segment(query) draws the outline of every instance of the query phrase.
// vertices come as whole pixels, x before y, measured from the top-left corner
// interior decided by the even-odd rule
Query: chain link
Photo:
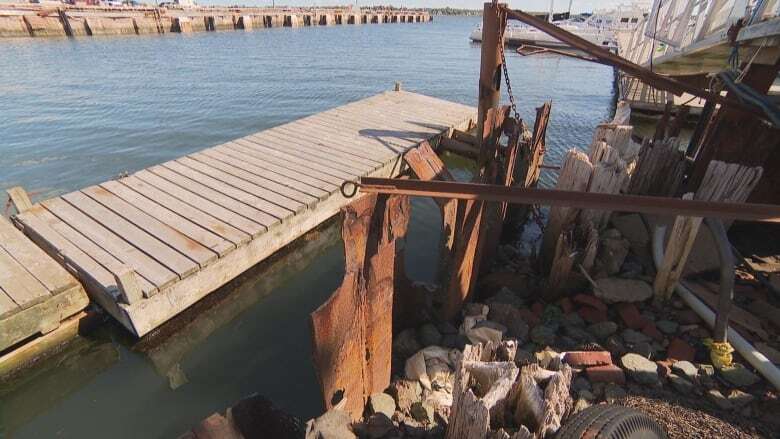
[[[505,54],[504,45],[504,37],[506,26],[506,20],[502,20],[500,9],[497,5],[497,1],[492,2],[496,7],[497,18],[500,24],[499,39],[499,49],[501,58],[502,68],[508,95],[513,117],[519,123],[520,119],[512,89],[511,83],[508,71]]]

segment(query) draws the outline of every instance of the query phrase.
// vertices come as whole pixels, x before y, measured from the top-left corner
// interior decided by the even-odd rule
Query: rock
[[[757,383],[762,379],[761,378],[746,368],[737,364],[733,366],[719,370],[721,376],[732,385],[736,387],[748,387]]]
[[[438,329],[437,329],[435,325],[429,323],[420,327],[417,332],[417,338],[420,343],[425,347],[435,345],[439,345],[441,341],[442,336]]]
[[[631,344],[646,343],[650,342],[651,338],[639,332],[631,329],[627,329],[622,332],[621,336],[623,340],[627,343]]]
[[[670,335],[676,334],[679,326],[676,322],[668,320],[660,320],[655,323],[658,330],[665,334]]]
[[[416,402],[412,404],[410,413],[413,418],[418,421],[424,423],[430,423],[434,422],[434,410],[433,406],[427,403],[423,402]]]
[[[603,278],[596,281],[596,286],[594,289],[594,295],[608,303],[635,302],[640,302],[651,298],[653,294],[653,289],[648,283],[641,280],[617,278]]]
[[[695,349],[687,342],[680,338],[675,338],[670,341],[669,347],[668,345],[667,350],[667,358],[682,361],[687,361],[692,362],[695,357]]]
[[[667,377],[672,386],[679,392],[684,395],[689,395],[693,392],[694,388],[694,384],[685,378],[679,376],[673,373]]]
[[[590,390],[591,386],[590,382],[586,378],[579,376],[572,381],[571,388],[573,391],[578,392],[582,390]]]
[[[330,410],[321,416],[315,419],[310,420],[306,425],[306,439],[352,439],[357,437],[352,431],[350,427],[351,423],[351,418],[347,412],[340,410]]]
[[[461,334],[448,334],[443,336],[441,342],[442,346],[453,349],[457,349],[462,351],[469,342],[469,339],[465,335]]]
[[[719,408],[723,410],[730,410],[734,407],[727,398],[723,396],[721,392],[715,389],[710,389],[706,394],[708,399],[712,402]]]
[[[687,325],[698,324],[701,320],[699,316],[693,311],[689,309],[685,309],[677,312],[676,320],[679,324],[683,325]]]
[[[396,409],[396,403],[391,395],[384,393],[375,393],[369,396],[368,406],[371,413],[379,413],[383,414],[389,418],[392,416]]]
[[[388,392],[394,399],[397,406],[400,411],[408,414],[413,403],[421,401],[422,393],[422,388],[419,382],[405,379],[397,379],[391,382]]]
[[[608,308],[606,304],[601,300],[596,297],[591,295],[581,294],[577,294],[571,299],[575,302],[582,305],[597,309],[601,311],[607,312]]]
[[[518,349],[515,356],[515,362],[518,366],[522,366],[534,363],[536,362],[536,358],[530,351],[523,349]]]
[[[625,375],[622,369],[615,365],[606,365],[604,366],[600,366],[590,367],[586,369],[586,375],[591,382],[596,383],[614,383],[625,384]],[[594,385],[594,391],[595,389],[595,383]]]
[[[654,322],[650,322],[642,328],[642,333],[650,337],[654,340],[658,342],[663,340],[664,338],[663,334],[658,330]]]
[[[488,319],[502,325],[506,330],[506,334],[510,337],[521,341],[525,340],[528,335],[529,329],[528,325],[523,319],[519,310],[511,305],[503,303],[494,303],[490,308]]]
[[[621,303],[616,306],[617,312],[624,324],[630,329],[639,330],[646,326],[649,322],[643,317],[634,303]]]
[[[407,329],[402,331],[393,339],[392,350],[395,355],[401,358],[405,359],[414,354],[422,348],[416,338],[416,333],[414,329]]]
[[[617,334],[612,336],[608,337],[604,343],[604,346],[613,356],[617,357],[621,356],[628,351],[621,338]]]
[[[571,312],[564,315],[561,319],[561,324],[565,326],[583,326],[585,323],[584,319],[576,312]]]
[[[488,306],[480,303],[473,302],[469,302],[464,305],[462,309],[464,316],[478,316],[487,317],[489,310]]]
[[[634,353],[629,353],[621,356],[621,363],[631,377],[640,384],[652,385],[657,384],[659,379],[657,369],[657,364],[642,356]]]
[[[590,391],[585,389],[578,391],[577,394],[579,397],[588,401],[592,401],[596,398],[594,394]]]
[[[567,338],[568,337],[581,344],[595,341],[595,338],[587,331],[579,327],[572,325],[564,325],[563,332]]]
[[[391,431],[397,430],[391,419],[382,413],[374,413],[369,418],[366,427],[366,435],[371,439],[379,439],[388,436]]]
[[[511,290],[505,287],[504,287],[499,290],[499,292],[486,300],[486,302],[492,310],[493,305],[498,304],[498,303],[503,304],[510,305],[516,308],[522,308],[525,304],[522,298],[521,298],[515,293]]]
[[[756,398],[750,394],[737,389],[733,389],[728,396],[728,401],[736,408],[741,408],[752,402]]]
[[[617,331],[618,327],[617,323],[610,321],[603,321],[605,322],[596,323],[592,324],[587,328],[589,332],[599,339],[604,339],[615,333]]]
[[[696,380],[698,374],[698,370],[695,365],[688,361],[676,361],[671,366],[672,370],[676,373],[691,380]]]
[[[654,351],[650,343],[644,342],[636,343],[632,349],[635,353],[640,355],[648,359],[652,358]]]
[[[576,402],[573,409],[573,413],[578,413],[590,407],[590,403],[585,399],[583,398],[579,398]]]
[[[458,330],[454,325],[449,322],[444,321],[446,322],[441,322],[436,325],[436,326],[438,330],[442,335],[446,335],[457,334]]]
[[[597,261],[602,268],[609,276],[620,272],[624,261],[629,251],[630,244],[628,240],[618,236],[601,240],[597,255]]]
[[[531,330],[530,337],[533,342],[541,346],[550,346],[555,344],[556,338],[556,331],[548,326],[543,325],[539,325]]]
[[[478,325],[466,332],[466,337],[470,340],[472,344],[475,344],[491,342],[496,344],[500,343],[503,337],[503,332],[490,325],[480,326]]]
[[[627,395],[624,389],[619,385],[615,383],[608,383],[604,389],[604,397],[607,403],[613,403],[617,400],[625,398]]]
[[[558,301],[558,303],[561,309],[564,314],[569,314],[573,312],[574,310],[574,305],[572,301],[569,297],[564,297]]]
[[[578,310],[578,314],[580,315],[582,319],[589,323],[598,323],[607,321],[608,317],[607,312],[592,307],[584,306]]]

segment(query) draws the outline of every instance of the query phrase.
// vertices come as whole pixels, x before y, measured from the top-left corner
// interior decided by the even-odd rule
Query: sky
[[[457,8],[482,9],[485,0],[358,0],[358,5],[370,5],[374,4],[413,7],[443,7],[448,6]],[[598,9],[613,7],[621,3],[627,4],[631,2],[626,0],[572,0],[572,12],[588,12]],[[307,6],[325,6],[350,3],[350,0],[276,0],[276,5]],[[512,8],[537,11],[549,11],[549,0],[510,0],[509,4]],[[240,4],[250,6],[271,6],[271,0],[195,0],[199,4],[207,5],[216,4]],[[569,0],[555,0],[554,5],[556,12],[562,12],[568,9]]]

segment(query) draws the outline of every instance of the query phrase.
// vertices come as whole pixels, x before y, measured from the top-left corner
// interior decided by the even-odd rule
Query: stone
[[[366,427],[366,435],[371,439],[378,439],[386,437],[393,431],[397,430],[391,419],[382,413],[374,413],[369,418]]]
[[[602,269],[609,275],[612,275],[620,272],[624,261],[629,251],[630,244],[628,240],[621,237],[602,239],[597,254],[597,261]]]
[[[614,335],[607,338],[604,343],[604,347],[615,357],[621,356],[628,351],[619,335]]]
[[[601,300],[596,297],[591,295],[581,294],[577,294],[571,299],[576,303],[598,309],[602,311],[607,312],[608,309],[606,304]]]
[[[637,307],[632,303],[621,303],[616,306],[617,312],[624,324],[630,329],[639,330],[646,326],[649,322],[641,315]]]
[[[396,409],[396,403],[391,395],[384,393],[374,393],[369,396],[368,406],[371,413],[379,413],[383,414],[389,418],[392,416]]]
[[[351,422],[351,418],[347,412],[340,410],[329,410],[321,416],[315,419],[310,420],[306,425],[306,430],[305,439],[353,439],[357,437],[350,428]]]
[[[698,370],[695,365],[688,361],[677,361],[672,363],[671,367],[674,372],[682,376],[695,381],[698,375]]]
[[[444,335],[458,334],[458,329],[452,323],[448,322],[444,321],[446,322],[441,322],[436,325],[436,327],[441,334]]]
[[[657,384],[659,380],[656,363],[655,363],[640,355],[633,353],[629,353],[621,356],[621,364],[632,378],[640,384],[653,385]]]
[[[734,407],[729,400],[724,396],[722,394],[719,390],[715,389],[711,389],[706,392],[707,398],[719,408],[723,410],[730,410]]]
[[[607,365],[603,366],[590,367],[585,370],[587,378],[593,383],[612,383],[625,384],[626,381],[624,371],[619,367],[615,365]]]
[[[529,330],[529,326],[523,319],[519,310],[515,307],[511,305],[503,303],[493,303],[490,308],[488,319],[502,325],[506,330],[506,334],[510,337],[519,340],[525,340],[528,335]]]
[[[583,326],[585,323],[584,319],[576,312],[571,312],[564,315],[561,319],[561,324],[565,326]]]
[[[462,351],[469,342],[469,339],[465,335],[461,334],[448,334],[443,336],[441,342],[442,346],[447,348],[456,349]]]
[[[701,320],[699,316],[693,311],[689,309],[684,309],[686,310],[681,310],[677,312],[676,320],[679,324],[683,325],[687,325],[698,324]]]
[[[484,325],[480,326],[478,325],[466,332],[466,337],[470,340],[472,344],[475,344],[491,342],[495,344],[500,343],[503,337],[503,332],[492,325]],[[487,321],[483,321],[482,323]]]
[[[578,392],[582,390],[590,390],[591,386],[590,382],[585,377],[579,376],[572,381],[571,388],[573,391]]]
[[[589,323],[597,323],[604,322],[608,320],[607,312],[592,307],[584,306],[578,310],[578,314],[582,317],[582,319]]]
[[[414,354],[422,348],[416,338],[416,331],[410,328],[402,331],[394,337],[392,345],[392,350],[395,355],[401,358],[405,359]]]
[[[528,327],[533,327],[537,326],[540,322],[540,318],[534,314],[527,308],[518,309],[520,317],[530,326]]]
[[[672,335],[676,334],[679,326],[680,325],[676,322],[668,320],[660,320],[654,323],[658,330],[664,334],[668,335]]]
[[[667,377],[672,386],[679,392],[684,395],[689,395],[693,392],[694,388],[694,384],[690,381],[673,373]]]
[[[421,401],[422,393],[422,387],[418,381],[403,379],[397,379],[392,381],[388,389],[388,393],[393,397],[398,408],[402,412],[408,414],[413,403]]]
[[[642,328],[642,333],[650,337],[656,341],[662,341],[664,338],[663,334],[656,327],[655,323],[650,322]]]
[[[646,343],[650,342],[651,338],[641,333],[631,329],[625,329],[621,334],[622,339],[627,343],[631,344]]]
[[[522,308],[525,304],[522,298],[521,298],[514,292],[506,287],[502,287],[499,292],[494,295],[485,301],[492,308],[496,304],[500,303],[510,305],[516,308]]]
[[[523,349],[518,349],[515,356],[515,362],[519,367],[526,365],[531,364],[536,362],[536,359],[534,355],[531,351]]]
[[[426,402],[416,402],[412,404],[410,413],[413,418],[419,422],[426,423],[430,423],[434,422],[434,407]]]
[[[541,346],[550,346],[555,344],[556,338],[556,330],[544,325],[540,325],[535,327],[531,330],[530,337],[533,342]]]
[[[645,342],[641,342],[635,344],[632,349],[633,352],[644,357],[649,359],[653,357],[653,353],[654,351],[650,343]]]
[[[749,404],[755,400],[754,396],[750,394],[737,389],[733,389],[729,394],[727,398],[730,403],[736,408],[741,408]]]
[[[573,312],[574,310],[574,305],[570,298],[568,297],[564,297],[558,301],[560,307],[564,314],[569,314]]]
[[[619,385],[615,383],[608,383],[604,389],[604,398],[606,402],[611,404],[618,400],[625,398],[627,395],[625,390]]]
[[[425,347],[435,345],[439,345],[441,342],[442,336],[438,329],[437,329],[435,325],[429,323],[420,327],[417,332],[417,338],[424,348]]]
[[[592,401],[596,398],[594,394],[589,390],[584,389],[577,392],[578,397],[584,399],[588,401]]]
[[[680,338],[675,338],[670,341],[670,343],[667,349],[667,358],[672,360],[687,361],[691,362],[694,361],[695,355],[695,349],[687,342]]]
[[[650,236],[644,222],[639,214],[634,213],[623,215],[613,215],[610,220],[612,224],[621,234],[625,238],[629,241],[632,249],[636,252],[647,250],[650,240]]]
[[[736,387],[749,387],[759,382],[761,378],[746,368],[737,364],[730,367],[720,369],[720,375],[731,384]]]
[[[618,327],[617,323],[610,321],[602,321],[604,322],[594,323],[587,327],[588,331],[596,337],[600,339],[604,339],[612,335],[617,331]]]
[[[594,295],[608,303],[639,302],[649,299],[653,296],[653,288],[646,282],[641,280],[617,278],[603,278],[597,280],[594,290]]]
[[[611,354],[606,351],[576,351],[572,352],[566,352],[563,361],[573,367],[578,368],[594,366],[607,365],[612,364]]]
[[[462,309],[464,317],[467,316],[478,316],[487,317],[489,310],[488,306],[480,303],[473,302],[469,302],[464,305]]]
[[[535,315],[541,319],[542,314],[544,311],[544,306],[541,302],[537,301],[532,304],[530,308],[531,312]]]

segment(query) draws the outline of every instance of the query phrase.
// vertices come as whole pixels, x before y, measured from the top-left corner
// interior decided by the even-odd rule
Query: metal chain
[[[502,68],[508,95],[513,116],[518,123],[520,119],[517,109],[509,75],[506,60],[504,48],[504,41],[503,41],[506,25],[506,21],[501,19],[501,15],[500,8],[496,7],[497,18],[502,25],[499,32],[499,49],[501,58]]]

